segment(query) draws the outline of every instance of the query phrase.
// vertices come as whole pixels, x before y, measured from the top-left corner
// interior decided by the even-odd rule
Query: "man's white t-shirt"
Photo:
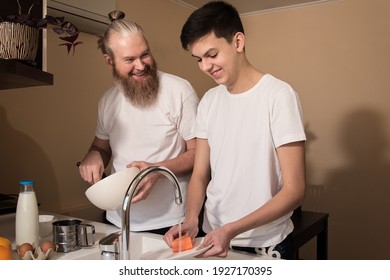
[[[105,140],[109,140],[112,153],[112,173],[122,170],[129,164],[134,161],[158,162],[177,157],[186,150],[186,141],[194,138],[193,130],[196,118],[196,111],[199,100],[191,84],[182,78],[167,73],[159,72],[160,87],[158,100],[154,106],[144,109],[140,109],[132,105],[118,88],[114,86],[103,95],[99,103],[96,133],[96,137]],[[148,197],[144,200],[131,205],[131,231],[141,231],[161,228],[179,224],[179,211],[174,199],[174,188],[167,178],[162,177],[153,188]],[[117,226],[121,228],[121,209],[114,211],[107,211],[107,219]],[[186,195],[187,185],[190,175],[177,177],[182,191],[183,199]]]
[[[210,147],[211,180],[207,188],[207,196],[205,207],[203,229],[208,232],[227,223],[235,221],[256,210],[277,194],[282,185],[281,172],[276,152],[276,148],[288,143],[306,140],[299,98],[294,90],[286,83],[266,73],[252,89],[240,94],[230,94],[225,87],[221,85],[209,90],[199,103],[195,135],[199,138],[207,139]],[[278,244],[294,229],[290,217],[292,212],[270,223],[243,233],[232,240],[231,245],[253,247],[264,247]]]

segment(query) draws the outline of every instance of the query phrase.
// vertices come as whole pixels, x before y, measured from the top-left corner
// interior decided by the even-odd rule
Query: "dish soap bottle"
[[[29,243],[33,245],[33,246],[37,246],[39,241],[39,221],[38,206],[36,196],[34,189],[34,180],[28,180],[24,181],[20,181],[20,189],[17,203],[16,214],[15,228],[16,238],[16,245],[19,246],[24,243]]]

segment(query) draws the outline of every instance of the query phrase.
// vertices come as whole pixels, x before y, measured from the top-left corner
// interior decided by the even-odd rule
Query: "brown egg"
[[[18,253],[20,257],[26,256],[24,255],[29,251],[33,252],[33,246],[29,243],[25,243],[21,244],[18,248]]]
[[[41,245],[42,246],[40,246],[43,253],[46,253],[49,249],[53,249],[54,251],[55,247],[55,244],[53,242],[46,240],[48,241],[44,241]]]

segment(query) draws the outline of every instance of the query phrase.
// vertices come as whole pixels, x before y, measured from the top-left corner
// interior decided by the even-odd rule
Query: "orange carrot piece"
[[[179,237],[173,240],[172,243],[172,248],[173,252],[179,252],[179,242],[181,241],[181,251],[184,251],[189,250],[193,248],[193,244],[191,239],[187,234],[183,236],[182,235],[181,239]]]

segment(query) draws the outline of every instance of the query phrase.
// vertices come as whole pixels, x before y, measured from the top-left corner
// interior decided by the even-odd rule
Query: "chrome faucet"
[[[122,222],[121,237],[121,245],[120,260],[130,260],[130,207],[131,201],[140,182],[148,175],[152,173],[159,173],[163,175],[168,178],[174,187],[175,197],[175,202],[178,206],[182,204],[182,196],[179,184],[174,174],[168,169],[164,167],[156,166],[152,166],[147,168],[142,171],[133,179],[128,188],[125,195],[122,206],[122,211],[121,218]]]

